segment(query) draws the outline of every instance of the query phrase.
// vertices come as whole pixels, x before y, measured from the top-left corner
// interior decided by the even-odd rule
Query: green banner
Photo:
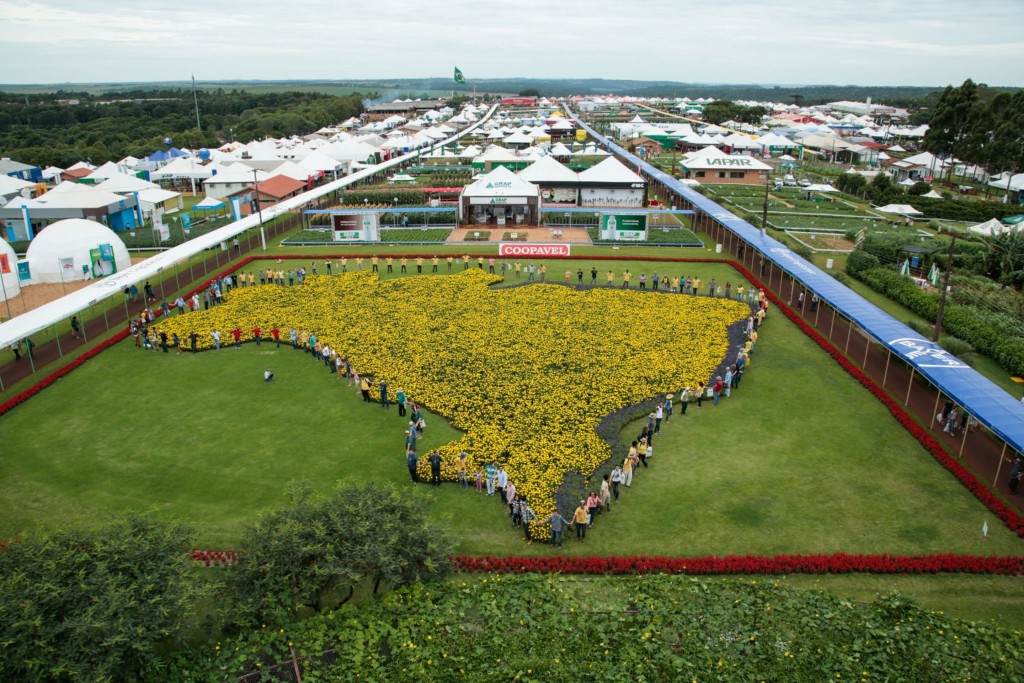
[[[629,232],[646,231],[647,227],[647,214],[603,214],[601,217],[601,228],[604,230],[611,230]]]

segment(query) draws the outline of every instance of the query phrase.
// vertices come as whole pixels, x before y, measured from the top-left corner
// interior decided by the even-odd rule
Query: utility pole
[[[266,252],[266,243],[263,220],[262,217],[261,205],[258,186],[257,169],[253,167],[254,186],[253,184],[255,202],[258,213],[259,219],[261,249]]]
[[[767,226],[767,219],[769,203],[769,194],[770,174],[766,174],[765,189],[762,213],[762,231],[765,231]]]
[[[956,233],[950,232],[951,240],[943,282],[937,314],[937,320],[934,328],[933,341],[938,342],[941,331],[944,310],[950,283],[952,262],[956,237]]]

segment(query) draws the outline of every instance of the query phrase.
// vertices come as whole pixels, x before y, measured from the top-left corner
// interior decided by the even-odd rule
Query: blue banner
[[[235,221],[241,220],[242,217],[240,205],[240,197],[232,197],[230,201],[231,201],[232,214]]]

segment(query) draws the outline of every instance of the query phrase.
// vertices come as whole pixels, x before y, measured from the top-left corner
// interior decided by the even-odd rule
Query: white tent
[[[968,230],[974,233],[987,236],[999,235],[1005,232],[1015,231],[1020,226],[1009,226],[1004,224],[997,219],[994,218],[983,223],[969,227]]]
[[[320,171],[327,172],[335,172],[342,168],[345,164],[329,157],[318,150],[310,154],[299,161],[297,165],[310,171],[316,172]]]
[[[121,173],[120,169],[114,162],[108,161],[87,176],[90,179],[100,181],[105,180],[116,175],[120,175]]]
[[[176,178],[195,179],[199,180],[211,177],[213,173],[214,166],[205,166],[197,162],[194,157],[180,157],[175,159],[158,170],[151,172],[150,177],[154,180],[158,180]]]
[[[19,295],[20,291],[20,282],[17,265],[17,256],[14,250],[6,240],[0,238],[0,277],[3,285],[0,289],[0,301],[7,300]]]
[[[21,195],[23,190],[33,190],[35,186],[34,183],[10,176],[0,174],[0,197],[8,198],[17,195]]]
[[[839,192],[839,190],[829,184],[813,184],[804,188],[805,191],[812,192],[822,192],[824,193]]]
[[[206,210],[206,211],[218,209],[225,206],[227,203],[223,200],[211,197],[206,197],[199,202],[193,205],[193,210]]]
[[[98,222],[84,219],[65,219],[51,224],[41,231],[29,245],[26,256],[34,282],[52,283],[91,279],[94,265],[90,257],[90,250],[105,244],[111,245],[117,270],[123,270],[131,266],[131,258],[122,240],[111,230]]]
[[[921,196],[925,198],[929,198],[942,199],[942,195],[938,193],[934,190],[929,190],[931,191]]]
[[[551,156],[541,158],[516,174],[522,179],[536,184],[553,183],[579,183],[578,175]]]
[[[519,177],[506,167],[498,166],[474,182],[466,186],[463,190],[461,196],[470,198],[479,197],[539,197],[539,187]]]
[[[561,142],[554,144],[548,153],[552,156],[568,156],[572,154],[571,150],[567,147]]]
[[[159,188],[157,184],[147,181],[135,176],[126,175],[121,173],[114,173],[108,177],[108,179],[96,185],[97,189],[120,194],[128,194],[142,190]]]
[[[644,179],[612,156],[597,164],[580,172],[578,177],[581,183],[585,184],[594,183],[647,183]]]
[[[878,212],[888,213],[909,216],[918,216],[923,214],[910,205],[902,204],[890,204],[883,207],[875,207]]]
[[[299,181],[306,182],[310,175],[316,174],[304,166],[291,161],[286,161],[271,170],[273,175],[283,175]]]

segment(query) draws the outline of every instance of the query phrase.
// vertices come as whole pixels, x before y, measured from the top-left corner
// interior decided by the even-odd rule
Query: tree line
[[[993,174],[1005,171],[1015,174],[1024,170],[1024,91],[1009,92],[992,90],[974,83],[970,78],[958,87],[947,86],[936,103],[929,121],[929,129],[923,140],[923,148],[943,159],[956,158],[968,164],[975,164]]]
[[[165,140],[169,138],[174,146],[193,148],[218,146],[229,140],[244,142],[265,138],[307,134],[321,127],[334,124],[362,113],[364,96],[358,93],[340,97],[304,92],[253,93],[242,90],[203,90],[196,93],[202,129],[196,127],[195,101],[191,90],[141,90],[99,94],[61,91],[29,96],[0,92],[0,148],[5,156],[32,165],[65,167],[85,159],[96,165],[131,155],[140,158],[167,147]]]

